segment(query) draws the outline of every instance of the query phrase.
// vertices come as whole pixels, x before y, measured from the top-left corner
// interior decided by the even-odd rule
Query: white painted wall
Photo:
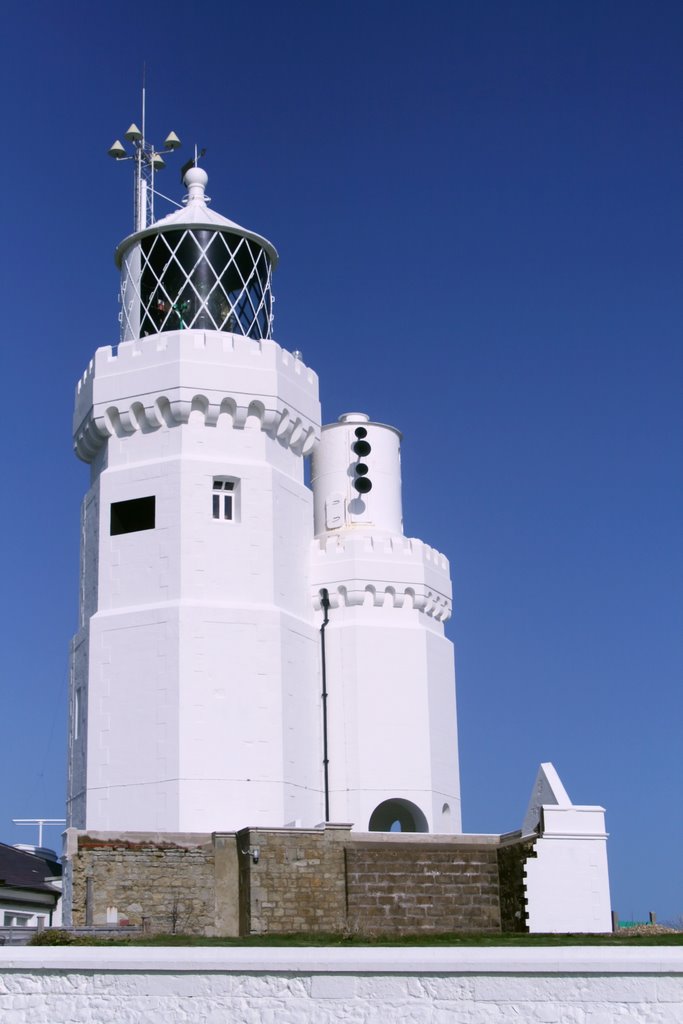
[[[528,927],[530,932],[543,933],[559,932],[598,933],[611,931],[611,911],[604,808],[597,806],[581,806],[573,804],[553,765],[547,761],[540,766],[523,826],[523,833],[540,832],[534,849],[536,856],[527,860],[525,870]]]
[[[72,663],[69,825],[103,831],[210,831],[255,825],[316,824],[323,819],[319,644],[320,588],[329,587],[333,612],[328,632],[331,816],[366,830],[374,807],[386,799],[400,799],[420,808],[429,831],[458,832],[461,827],[452,646],[442,631],[451,609],[447,560],[424,543],[402,537],[399,432],[355,413],[326,428],[312,466],[313,494],[303,483],[302,457],[321,434],[316,376],[276,344],[211,331],[160,334],[99,351],[78,386],[74,427],[77,453],[92,466],[92,484],[83,506],[80,630],[74,641]],[[111,504],[153,495],[156,502],[155,529],[110,536]],[[348,454],[360,425],[367,433],[372,491],[360,497],[353,489]],[[213,477],[228,476],[237,480],[235,522],[214,521],[211,514]],[[342,529],[325,530],[330,501],[342,489]],[[314,504],[324,529],[311,549]]]
[[[385,801],[394,800],[418,809],[425,832],[458,833],[461,827],[453,649],[442,628],[451,611],[451,586],[447,559],[423,542],[402,536],[399,433],[394,428],[371,422],[362,412],[343,415],[338,423],[325,426],[312,458],[316,537],[312,553],[312,589],[316,607],[320,609],[320,591],[326,588],[331,603],[326,631],[330,795],[331,820],[352,823],[357,830],[368,831],[372,812]],[[353,450],[356,428],[364,429],[372,451],[362,458],[373,486],[367,494],[358,495],[352,486],[358,457]]]
[[[391,426],[370,422],[369,415],[362,413],[345,413],[335,423],[324,425],[321,441],[312,453],[311,480],[314,493],[315,523],[316,535],[345,526],[360,525],[372,526],[376,532],[383,531],[399,535],[403,532],[400,459],[400,432]],[[358,476],[354,467],[360,463],[368,467],[368,472],[365,476],[372,486],[368,493],[359,493],[353,482]],[[359,442],[370,445],[371,451],[366,455],[356,453],[353,446]],[[359,429],[363,437],[356,436]]]
[[[683,950],[669,947],[450,948],[388,949],[291,948],[271,949],[20,948],[0,948],[0,1018],[7,1024],[136,1024],[143,1019],[150,1024],[185,1024],[276,1020],[294,1024],[349,1022],[379,1024],[389,1019],[425,1024],[441,1021],[468,1024],[495,1024],[509,1020],[555,1024],[613,1024],[617,1020],[677,1024],[683,1019]]]
[[[527,860],[525,868],[528,922],[530,932],[608,932],[611,928],[611,910],[603,808],[573,808],[569,809],[545,809],[545,828],[535,847],[536,858]]]
[[[70,775],[72,802],[68,824],[103,831],[210,831],[254,825],[282,825],[295,818],[311,826],[322,818],[318,640],[310,598],[309,550],[312,531],[312,496],[303,479],[303,453],[320,433],[316,375],[274,343],[219,333],[187,331],[155,336],[100,351],[79,386],[75,419],[76,450],[92,463],[93,483],[84,505],[81,630],[74,641]],[[110,536],[111,503],[152,495],[156,498],[155,529]],[[235,520],[212,519],[213,478],[220,475],[237,480]]]

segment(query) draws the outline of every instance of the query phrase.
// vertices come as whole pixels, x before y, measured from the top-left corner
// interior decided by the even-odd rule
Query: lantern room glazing
[[[121,269],[121,340],[126,341],[166,331],[189,329],[212,330],[241,334],[259,340],[272,338],[273,303],[271,286],[272,271],[278,255],[268,241],[208,209],[204,194],[205,172],[194,167],[185,177],[189,192],[186,208],[167,217],[123,242],[117,253],[117,262]]]

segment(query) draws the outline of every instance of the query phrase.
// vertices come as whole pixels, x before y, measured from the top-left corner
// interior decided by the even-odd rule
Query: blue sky
[[[356,408],[403,430],[405,530],[444,551],[451,561],[455,611],[448,630],[456,645],[464,821],[466,831],[501,832],[519,827],[539,762],[553,761],[574,802],[606,805],[613,904],[623,918],[682,915],[682,566],[681,140],[683,8],[674,2],[365,2],[167,3],[161,12],[132,3],[56,5],[40,2],[5,14],[2,48],[5,155],[3,344],[0,348],[4,401],[2,646],[3,740],[0,751],[0,840],[14,842],[33,838],[10,819],[64,813],[67,647],[77,614],[79,505],[89,474],[70,452],[73,386],[96,347],[117,342],[115,246],[132,228],[130,168],[106,159],[106,149],[138,117],[141,68],[147,62],[149,136],[158,143],[174,128],[185,144],[157,184],[179,200],[178,169],[195,142],[204,147],[215,209],[273,240],[282,258],[275,277],[276,339],[319,372],[325,421]]]

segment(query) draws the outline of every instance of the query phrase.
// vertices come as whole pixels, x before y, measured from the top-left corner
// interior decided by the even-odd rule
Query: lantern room
[[[188,190],[184,207],[125,239],[116,250],[116,262],[121,271],[121,342],[157,333],[187,329],[224,331],[244,335],[256,340],[272,337],[272,272],[277,262],[277,252],[269,241],[210,210],[205,192],[208,176],[202,168],[192,166],[182,179]]]

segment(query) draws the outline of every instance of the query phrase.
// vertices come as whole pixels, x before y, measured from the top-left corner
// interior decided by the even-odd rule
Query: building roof
[[[54,892],[54,887],[46,880],[51,877],[61,876],[62,871],[61,864],[57,861],[20,850],[0,842],[0,886],[10,886],[14,888]]]
[[[230,232],[256,241],[268,254],[274,267],[278,261],[278,254],[274,246],[264,237],[232,221],[213,210],[209,209],[205,189],[209,177],[201,167],[191,167],[184,176],[184,183],[189,190],[184,207],[156,221],[148,227],[124,239],[117,248],[115,258],[117,266],[121,266],[123,253],[142,238],[162,232],[182,228],[203,228]]]

